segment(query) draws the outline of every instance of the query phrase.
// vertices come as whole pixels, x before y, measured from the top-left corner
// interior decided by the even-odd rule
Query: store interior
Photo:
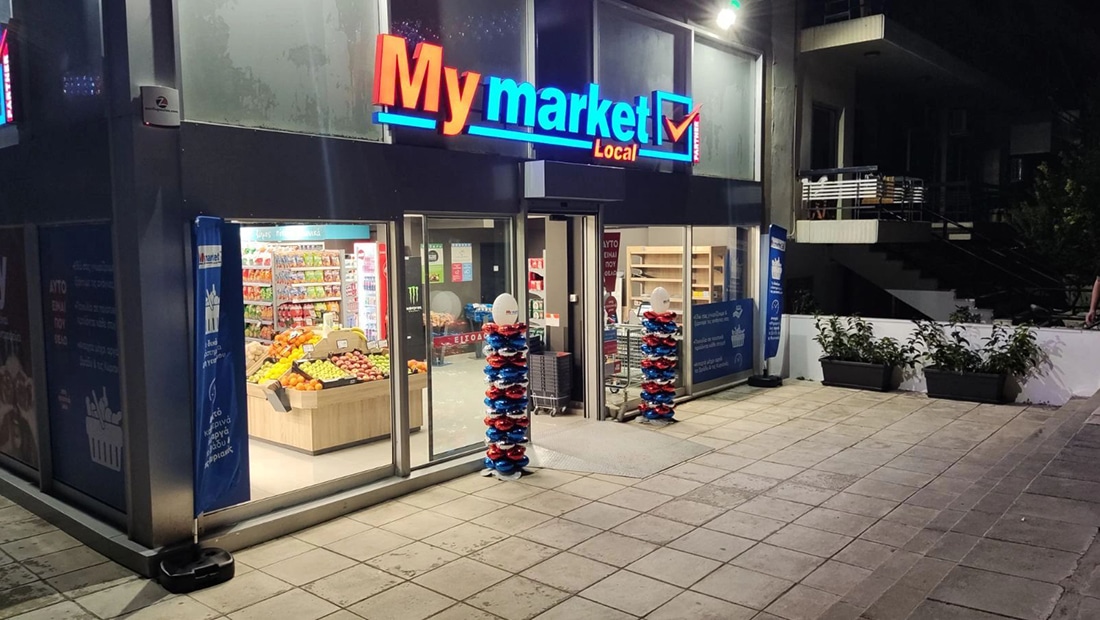
[[[409,217],[405,229],[405,299],[391,301],[389,287],[393,275],[386,224],[242,224],[242,253],[252,500],[260,499],[392,465],[392,374],[399,369],[408,373],[412,464],[419,465],[468,451],[483,442],[483,361],[480,338],[482,324],[491,316],[491,300],[510,288],[514,268],[511,253],[510,220]],[[399,362],[390,357],[390,306],[406,315],[406,360]]]
[[[480,327],[491,318],[492,301],[518,284],[526,288],[533,407],[553,415],[584,413],[582,356],[583,306],[574,295],[584,287],[580,216],[531,215],[526,222],[523,260],[515,256],[511,218],[440,218],[407,215],[404,225],[406,295],[404,300],[389,300],[392,272],[386,224],[242,224],[242,250],[252,499],[261,499],[391,465],[392,371],[408,372],[412,463],[416,466],[472,451],[483,442],[484,368]],[[618,249],[613,278],[605,271],[603,360],[608,414],[632,412],[639,396],[639,318],[654,287],[663,286],[673,298],[673,310],[682,314],[686,298],[696,305],[745,296],[747,230],[724,228],[693,228],[690,284],[684,273],[685,227],[629,227],[604,230],[605,257],[611,238]],[[389,349],[391,304],[406,317],[406,361],[392,360]]]

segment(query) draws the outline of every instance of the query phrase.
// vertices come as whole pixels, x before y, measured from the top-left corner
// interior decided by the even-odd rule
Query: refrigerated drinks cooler
[[[356,263],[356,272],[358,276],[358,325],[363,331],[369,341],[381,341],[387,339],[386,311],[387,307],[387,285],[386,268],[387,256],[385,244],[370,242],[354,243],[353,247]]]

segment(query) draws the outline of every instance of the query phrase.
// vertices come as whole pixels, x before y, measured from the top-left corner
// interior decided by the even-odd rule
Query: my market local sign
[[[697,164],[699,152],[699,113],[689,96],[658,90],[630,101],[615,101],[601,98],[599,84],[590,84],[584,92],[570,93],[555,87],[536,89],[535,84],[453,68],[443,65],[443,46],[420,42],[410,58],[407,40],[394,35],[380,34],[376,43],[373,104],[384,108],[372,114],[374,123],[437,131],[446,136],[465,134],[490,138],[590,150],[594,158],[624,162],[647,158]],[[482,95],[481,120],[471,117],[479,89]]]

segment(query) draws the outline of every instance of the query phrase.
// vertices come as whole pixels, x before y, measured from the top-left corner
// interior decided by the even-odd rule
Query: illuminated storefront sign
[[[649,96],[639,96],[630,101],[613,101],[602,97],[599,84],[590,84],[583,92],[569,93],[553,86],[537,90],[534,84],[443,66],[443,47],[419,42],[410,58],[405,38],[384,34],[377,36],[373,104],[385,108],[373,114],[374,123],[438,131],[447,137],[460,134],[588,150],[598,159],[626,162],[647,158],[692,163],[698,162],[698,109],[693,109],[692,97],[656,90]],[[481,94],[480,123],[474,121],[472,112],[479,90]]]
[[[2,77],[2,87],[3,95],[0,99],[0,126],[14,121],[12,101],[12,88],[10,66],[10,59],[8,35],[9,33],[6,25],[0,24],[0,77]]]

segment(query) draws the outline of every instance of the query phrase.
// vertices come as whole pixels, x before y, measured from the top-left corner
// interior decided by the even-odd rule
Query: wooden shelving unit
[[[685,299],[689,299],[695,304],[704,304],[722,300],[725,282],[724,266],[727,250],[726,246],[696,246],[692,247],[690,284],[685,287],[684,267],[685,263],[683,248],[676,246],[628,246],[623,316],[629,316],[640,305],[649,301],[650,293],[659,286],[665,288],[671,298],[673,311],[683,313]]]
[[[546,306],[546,292],[545,288],[546,282],[545,255],[544,251],[542,258],[528,258],[528,265],[528,338],[545,338],[546,322],[545,318]]]

